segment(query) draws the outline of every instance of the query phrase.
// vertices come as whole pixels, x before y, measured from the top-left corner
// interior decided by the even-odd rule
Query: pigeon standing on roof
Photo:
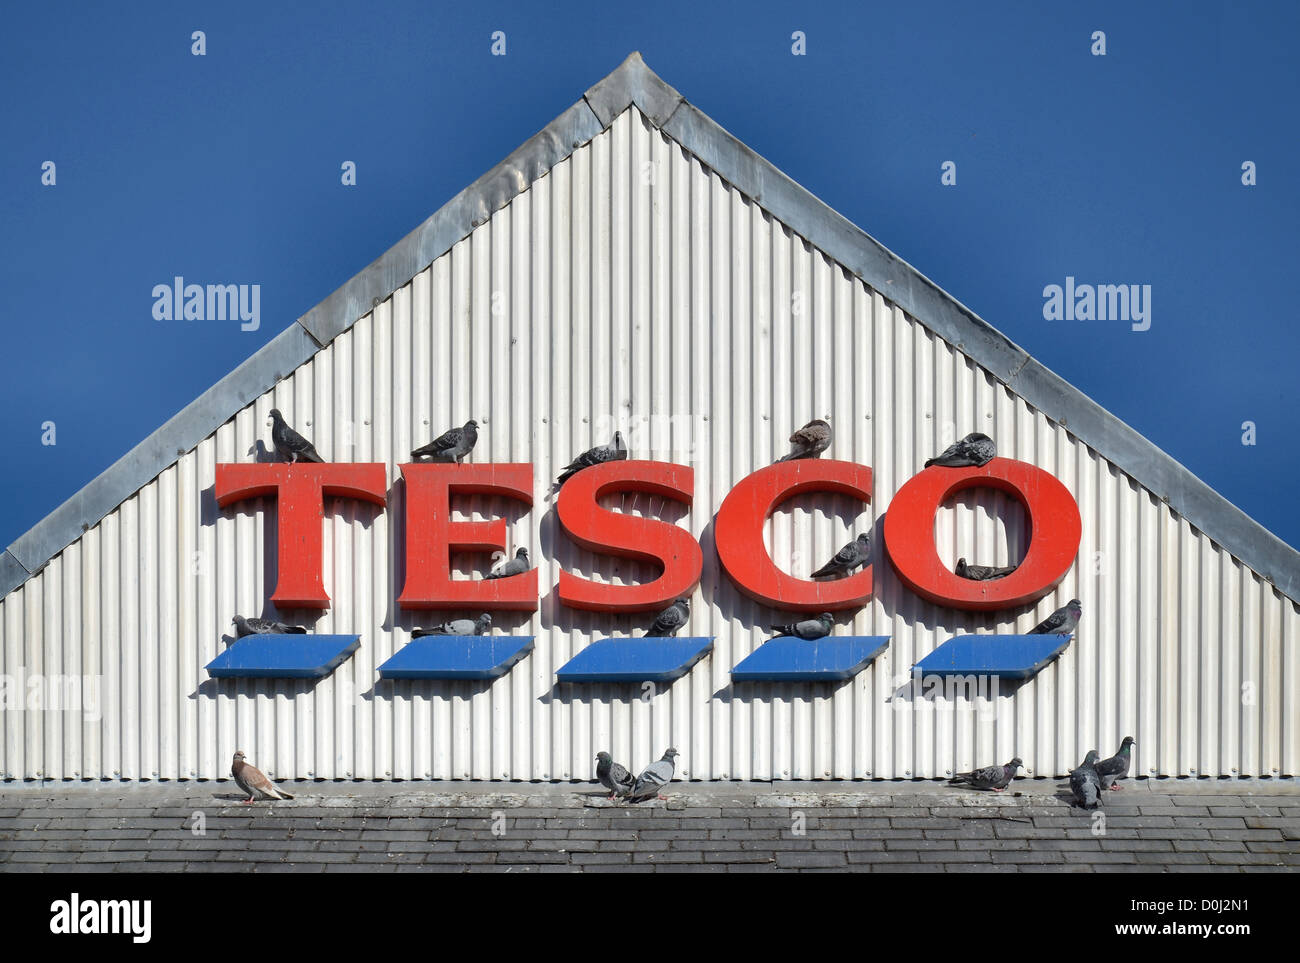
[[[620,431],[615,431],[612,444],[593,447],[576,457],[564,470],[559,477],[557,486],[561,486],[570,478],[583,469],[607,462],[628,459],[628,453],[626,444]]]
[[[460,463],[472,450],[478,440],[477,421],[470,419],[464,426],[451,428],[428,444],[412,451],[411,458],[432,457],[439,460]]]
[[[969,772],[956,774],[948,781],[948,785],[966,785],[973,788],[1001,792],[1009,785],[1023,764],[1020,758],[1016,757],[1004,766],[989,766]]]
[[[789,438],[789,442],[796,447],[793,452],[777,460],[782,462],[806,458],[816,458],[829,447],[833,436],[832,428],[825,420],[815,419],[794,432]]]
[[[483,613],[476,619],[458,619],[445,622],[439,626],[427,629],[415,629],[412,633],[412,638],[417,638],[436,635],[455,635],[459,636],[482,635],[486,633],[492,624],[491,614]]]
[[[660,613],[647,631],[647,637],[668,637],[675,636],[680,629],[686,625],[689,618],[689,598],[679,598]]]
[[[287,624],[282,622],[259,618],[247,618],[237,615],[231,620],[236,628],[236,638],[242,638],[250,635],[271,634],[306,634],[307,628]]]
[[[1117,790],[1123,788],[1115,781],[1127,776],[1131,762],[1131,748],[1135,743],[1133,737],[1126,736],[1116,754],[1108,759],[1096,763],[1095,768],[1099,778],[1101,787],[1105,789]]]
[[[1073,599],[1064,607],[1057,610],[1032,629],[1026,634],[1060,634],[1065,635],[1072,634],[1076,628],[1081,617],[1081,602],[1077,599]]]
[[[602,751],[596,755],[597,767],[597,778],[602,785],[610,791],[609,799],[613,799],[617,796],[626,796],[633,788],[635,782],[630,772],[623,766],[613,760],[609,752]]]
[[[1085,809],[1096,809],[1100,801],[1101,783],[1095,765],[1098,755],[1097,750],[1089,750],[1081,765],[1069,774],[1070,786],[1075,805]]]
[[[939,456],[928,460],[923,464],[926,468],[936,465],[944,467],[977,467],[985,465],[996,456],[996,445],[989,436],[977,432],[969,434],[943,451]]]
[[[870,533],[862,533],[855,539],[842,547],[831,560],[816,571],[810,577],[815,578],[839,574],[846,574],[863,565],[868,561],[870,554]]]
[[[1002,578],[1015,571],[1018,566],[1013,565],[1004,567],[972,565],[968,565],[965,558],[960,558],[955,568],[955,574],[959,577],[970,580],[994,580]]]
[[[834,619],[830,613],[822,613],[814,618],[788,624],[772,624],[770,628],[781,635],[794,636],[806,640],[813,640],[830,635]]]
[[[324,462],[310,442],[286,423],[278,409],[272,409],[269,414],[272,419],[272,436],[274,447],[279,454],[290,462],[305,461],[320,463]]]
[[[633,803],[655,798],[663,787],[670,783],[675,773],[674,757],[679,754],[675,748],[668,748],[662,758],[648,766],[637,778],[633,787],[627,795],[627,801]]]
[[[258,769],[245,761],[244,751],[236,751],[232,765],[232,775],[237,785],[250,797],[243,802],[248,805],[258,799],[294,799],[292,795],[277,787]]]
[[[531,565],[526,548],[520,547],[517,551],[515,557],[499,565],[486,575],[485,579],[496,579],[505,578],[524,573],[530,570]]]

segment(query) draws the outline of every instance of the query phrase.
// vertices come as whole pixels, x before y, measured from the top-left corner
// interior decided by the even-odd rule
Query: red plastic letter
[[[473,608],[483,610],[535,611],[538,606],[538,570],[500,579],[451,579],[450,555],[453,550],[489,552],[506,549],[506,522],[502,519],[480,522],[452,521],[449,497],[454,493],[498,495],[532,504],[533,472],[532,464],[462,464],[414,463],[399,466],[405,479],[406,503],[406,581],[398,604],[405,609]]]
[[[280,608],[327,608],[330,601],[322,582],[322,531],[324,496],[351,498],[386,505],[386,470],[384,464],[324,464],[299,462],[293,463],[217,464],[214,489],[218,506],[223,507],[247,499],[265,496],[276,497],[278,522],[278,580],[272,600]]]
[[[693,497],[693,470],[686,466],[650,461],[615,461],[584,469],[564,484],[557,499],[556,511],[560,522],[574,543],[593,551],[662,564],[665,573],[653,582],[639,585],[618,585],[595,582],[560,571],[557,596],[563,605],[586,610],[616,612],[648,611],[658,609],[693,591],[702,573],[703,555],[698,543],[684,528],[656,519],[643,518],[604,509],[597,502],[602,495],[618,492],[643,492],[690,504]]]
[[[781,609],[804,612],[834,611],[859,607],[871,598],[873,587],[872,564],[844,579],[822,582],[797,578],[777,568],[764,542],[763,531],[767,519],[779,505],[798,494],[811,491],[843,493],[870,502],[873,471],[868,467],[844,461],[813,459],[800,459],[765,467],[746,477],[728,494],[716,516],[715,539],[720,561],[739,589],[755,600]]]
[[[1028,604],[1040,599],[1059,584],[1073,563],[1081,540],[1081,521],[1076,501],[1060,481],[1033,464],[997,457],[984,466],[955,469],[935,466],[918,473],[899,490],[885,514],[884,533],[892,563],[902,581],[921,597],[941,605],[968,610],[992,611]],[[933,538],[935,516],[940,506],[957,492],[976,487],[995,488],[1015,496],[1024,506],[1031,532],[1029,551],[1015,571],[998,580],[976,581],[960,578],[940,562]]]

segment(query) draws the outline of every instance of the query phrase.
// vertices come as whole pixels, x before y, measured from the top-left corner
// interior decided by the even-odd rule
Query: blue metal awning
[[[380,677],[386,679],[440,679],[485,680],[503,676],[533,649],[535,637],[491,636],[450,636],[429,636],[413,639],[379,667]]]
[[[941,644],[914,666],[913,671],[932,675],[986,675],[1009,679],[1029,679],[1062,653],[1070,643],[1072,636],[1052,634],[1028,635],[968,635],[955,637]]]
[[[360,635],[263,634],[247,636],[236,641],[205,667],[213,678],[272,678],[315,679],[327,676],[360,646]]]
[[[848,679],[862,670],[889,645],[890,636],[851,636],[827,637],[811,641],[786,636],[774,639],[762,645],[732,669],[731,675],[733,682],[786,681],[836,681]]]
[[[575,683],[598,682],[666,682],[679,678],[713,648],[713,637],[642,637],[599,640],[586,647],[557,671],[557,681]]]

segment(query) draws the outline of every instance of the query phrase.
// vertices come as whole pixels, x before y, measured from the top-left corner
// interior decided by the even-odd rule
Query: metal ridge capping
[[[581,99],[445,205],[13,543],[0,561],[0,598],[22,584],[43,565],[277,381],[339,335],[570,154],[612,124],[615,118],[633,104],[657,127],[796,234],[983,367],[1030,404],[1102,455],[1294,602],[1300,602],[1300,554],[1154,444],[1050,370],[907,263],[742,143],[660,79],[634,51],[617,69],[589,89]]]

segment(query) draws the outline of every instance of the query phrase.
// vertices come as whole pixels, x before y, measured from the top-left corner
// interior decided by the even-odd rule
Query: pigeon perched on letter
[[[660,789],[670,783],[675,773],[673,758],[679,754],[675,748],[668,748],[662,758],[649,766],[638,776],[634,785],[626,797],[628,802],[639,802],[657,797]]]
[[[294,799],[292,795],[276,787],[260,770],[245,762],[245,755],[243,751],[237,751],[234,756],[232,766],[232,775],[237,785],[250,796],[243,804],[250,804],[258,799]]]
[[[996,456],[996,445],[989,436],[977,432],[969,434],[943,451],[940,455],[925,462],[923,467],[928,468],[934,465],[946,467],[977,467],[985,465]]]
[[[827,422],[821,419],[815,419],[796,431],[789,437],[789,442],[796,447],[791,453],[779,459],[777,463],[806,458],[816,458],[829,447],[833,434],[831,427]]]
[[[967,565],[965,558],[960,558],[955,569],[955,574],[960,577],[971,580],[993,580],[1002,578],[1015,571],[1018,566],[997,567],[993,566]]]
[[[623,766],[613,760],[609,752],[602,751],[596,755],[597,765],[597,778],[602,785],[610,791],[609,799],[613,799],[617,796],[625,796],[633,789],[634,780],[630,772]]]
[[[237,639],[251,635],[270,634],[307,634],[306,628],[266,619],[258,618],[247,618],[237,615],[231,620],[236,628]]]
[[[647,637],[675,637],[678,631],[685,626],[689,618],[689,598],[682,598],[675,601],[658,615],[647,631]]]
[[[838,574],[846,574],[863,565],[868,561],[870,553],[870,533],[862,533],[855,539],[841,548],[832,559],[816,571],[810,577],[815,578]]]
[[[577,456],[562,472],[557,482],[557,487],[562,485],[575,474],[583,469],[607,462],[618,460],[626,460],[628,456],[628,450],[620,431],[616,431],[611,445],[603,445],[594,447]]]
[[[273,423],[272,436],[274,447],[280,455],[290,462],[305,461],[320,463],[324,462],[310,442],[286,423],[278,409],[271,409],[270,414]]]
[[[830,634],[834,621],[831,613],[822,613],[814,618],[788,624],[774,624],[770,626],[771,630],[785,636],[794,636],[806,640],[813,640],[824,637]]]
[[[517,551],[515,557],[499,565],[484,577],[489,580],[505,578],[524,573],[530,570],[531,566],[526,548],[520,547]]]
[[[445,461],[454,461],[459,464],[472,450],[478,439],[477,422],[471,419],[464,426],[451,428],[428,444],[412,451],[411,458],[430,457]]]
[[[1076,628],[1081,617],[1081,602],[1077,599],[1073,599],[1064,607],[1057,610],[1028,632],[1027,634],[1060,634],[1065,635],[1072,634]]]
[[[1095,765],[1099,753],[1095,750],[1089,750],[1080,766],[1069,773],[1070,785],[1075,804],[1085,809],[1096,809],[1100,802],[1101,783]]]
[[[969,772],[956,774],[948,781],[948,785],[965,785],[978,789],[984,789],[1000,792],[1004,790],[1014,778],[1018,770],[1023,764],[1020,758],[1016,757],[1004,766],[989,766]]]
[[[436,635],[451,635],[464,636],[485,634],[491,626],[492,620],[490,614],[484,613],[476,619],[461,619],[451,620],[433,628],[412,630],[412,638],[418,638]]]
[[[1131,759],[1131,747],[1136,743],[1132,736],[1126,736],[1123,740],[1121,746],[1115,755],[1105,760],[1096,763],[1095,768],[1099,778],[1102,789],[1117,790],[1123,788],[1115,781],[1126,776],[1130,767]]]

